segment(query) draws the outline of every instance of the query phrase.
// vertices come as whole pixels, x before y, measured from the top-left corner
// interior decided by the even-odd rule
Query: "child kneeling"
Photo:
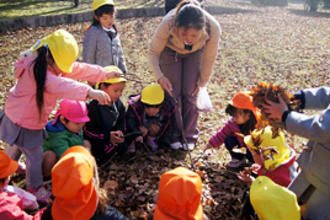
[[[148,146],[154,151],[158,150],[159,146],[169,146],[170,142],[170,128],[173,115],[175,111],[175,107],[173,103],[167,98],[166,99],[164,91],[159,84],[150,84],[143,89],[141,95],[133,95],[129,97],[128,104],[129,106],[126,114],[127,124],[127,134],[134,134],[128,139],[129,147],[129,152],[133,153],[136,149],[136,143],[143,143],[145,138]]]
[[[67,149],[73,146],[78,145],[84,145],[90,149],[88,141],[84,141],[82,134],[82,129],[86,122],[90,120],[88,116],[87,106],[84,102],[80,101],[76,101],[65,99],[63,99],[60,104],[60,106],[55,116],[55,119],[51,121],[46,125],[46,129],[48,134],[48,138],[44,141],[43,148],[43,157],[42,164],[43,176],[47,177],[51,175],[51,171],[53,167],[58,160]]]

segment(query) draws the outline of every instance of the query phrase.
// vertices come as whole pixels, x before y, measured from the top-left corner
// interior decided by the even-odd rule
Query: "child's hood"
[[[60,120],[57,120],[55,123],[54,120],[53,120],[49,122],[48,122],[46,126],[46,130],[50,132],[56,133],[57,132],[61,132],[65,130],[67,130],[65,126],[62,124]]]
[[[29,68],[33,68],[32,64],[35,58],[34,56],[26,56],[28,57],[24,57],[16,62],[15,66],[15,70],[14,77],[18,79],[22,76],[25,70]]]

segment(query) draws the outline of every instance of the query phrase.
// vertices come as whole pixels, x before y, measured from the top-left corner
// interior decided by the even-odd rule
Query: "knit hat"
[[[59,109],[58,110],[55,115],[55,118],[54,122],[57,120],[60,115],[64,116],[67,119],[73,122],[79,123],[83,122],[87,122],[91,120],[90,119],[88,116],[88,110],[85,102],[81,101],[77,101],[73,100],[63,99],[60,103]]]
[[[113,78],[105,79],[107,80],[100,81],[96,83],[95,88],[98,89],[100,84],[103,83],[107,83],[111,84],[125,82],[127,81],[127,79],[123,77],[123,73],[121,69],[116,66],[112,65],[104,67],[105,70],[109,72],[114,71],[118,72],[122,74],[122,76],[117,77]]]
[[[203,220],[203,210],[202,205],[200,200],[202,192],[202,182],[200,176],[196,173],[189,170],[183,167],[179,167],[162,174],[159,185],[159,199],[156,206],[154,214],[154,219],[157,220],[175,219],[194,220]]]
[[[244,139],[245,144],[255,149],[265,148],[270,147],[274,148],[277,152],[272,152],[272,150],[270,149],[263,152],[264,156],[265,155],[270,157],[264,161],[264,165],[267,170],[272,170],[276,168],[286,161],[290,158],[290,148],[286,145],[285,136],[283,132],[279,130],[279,134],[277,137],[273,138],[272,126],[267,126],[266,128],[259,130],[255,129],[251,134],[251,135],[246,136]],[[254,140],[255,140],[260,138],[260,142],[261,141],[259,146],[255,146]]]
[[[74,146],[67,149],[60,159],[55,165],[52,170],[52,180],[53,186],[52,191],[55,198],[52,208],[52,215],[55,220],[61,220],[65,219],[76,220],[87,220],[92,217],[96,209],[98,201],[95,186],[93,181],[95,162],[93,157],[87,149],[81,146]]]
[[[248,94],[250,93],[246,91],[242,91],[235,94],[235,95],[228,103],[236,108],[243,109],[251,110],[255,116],[256,118],[257,121],[258,119],[258,117],[257,110],[253,103],[253,97]]]
[[[0,179],[3,179],[8,177],[14,173],[17,169],[18,167],[18,162],[14,160],[11,160],[7,154],[3,151],[0,151]]]
[[[300,208],[298,204],[296,195],[288,189],[275,183],[269,178],[265,176],[259,176],[253,182],[250,189],[250,200],[252,205],[260,220],[289,220],[300,220]]]

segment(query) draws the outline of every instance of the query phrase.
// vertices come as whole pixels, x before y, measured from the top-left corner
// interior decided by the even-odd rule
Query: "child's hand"
[[[123,143],[125,139],[124,139],[122,131],[118,130],[119,131],[114,131],[110,132],[110,139],[111,143],[116,145],[119,144]]]
[[[206,143],[208,144],[206,145],[203,151],[205,152],[207,150],[213,148],[213,147],[210,143]]]
[[[91,143],[87,140],[83,140],[83,144],[82,145],[87,149],[90,151],[91,151]]]
[[[238,174],[237,175],[238,178],[244,182],[251,183],[253,182],[255,178],[252,176],[251,175],[252,169],[253,168],[249,167],[247,168],[246,168]]]
[[[147,135],[148,133],[148,129],[146,127],[140,126],[139,128],[142,133],[142,135],[143,137]]]
[[[107,79],[114,78],[118,77],[123,76],[123,73],[115,71],[109,71],[111,72],[107,72],[105,75],[106,80]]]
[[[87,96],[87,98],[95,99],[102,105],[110,104],[111,102],[111,100],[108,94],[100,90],[90,89],[89,90]]]
[[[135,140],[136,142],[143,143],[143,136],[138,136]]]
[[[261,166],[263,166],[263,161],[264,161],[262,157],[262,154],[259,153],[251,147],[252,146],[247,145],[248,150],[251,152],[253,159],[255,162],[257,164]]]
[[[157,124],[152,124],[149,128],[149,135],[153,137],[157,136],[157,134],[158,134],[160,130],[160,126]]]

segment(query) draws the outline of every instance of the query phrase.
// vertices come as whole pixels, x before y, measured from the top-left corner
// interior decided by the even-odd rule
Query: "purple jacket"
[[[239,126],[231,119],[227,121],[227,122],[217,133],[210,138],[209,142],[213,147],[218,148],[222,145],[227,137],[232,137],[230,136],[236,137],[238,141],[240,146],[238,147],[246,147],[246,146],[243,139],[238,133],[241,133]]]

